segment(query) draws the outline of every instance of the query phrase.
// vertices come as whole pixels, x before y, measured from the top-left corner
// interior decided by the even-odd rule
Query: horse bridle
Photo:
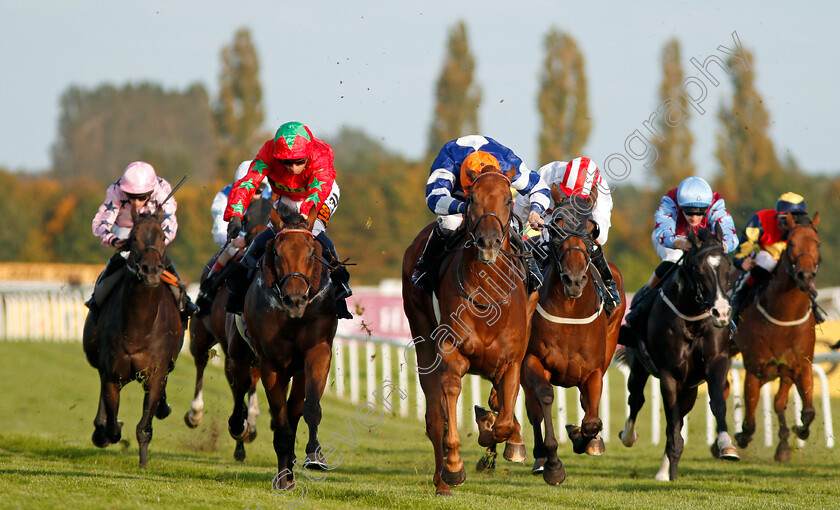
[[[581,239],[585,247],[577,246],[569,246],[557,252],[552,249],[550,251],[556,269],[561,276],[565,274],[562,263],[563,257],[572,250],[577,250],[583,253],[586,262],[584,271],[588,270],[591,263],[591,256],[589,248],[591,239],[588,233],[575,230],[571,230],[561,227],[557,227],[556,222],[558,216],[562,216],[563,209],[558,208],[552,213],[548,227],[550,240],[554,239],[553,233],[560,236],[564,240],[570,237],[575,237]]]
[[[710,311],[713,307],[713,305],[706,303],[703,297],[698,284],[698,278],[699,272],[694,260],[707,253],[713,251],[720,251],[725,257],[725,251],[722,245],[717,244],[705,247],[698,250],[684,259],[685,263],[680,268],[685,274],[694,295],[695,302],[701,306],[704,312]],[[688,269],[685,266],[691,265],[691,274],[687,273]]]
[[[296,279],[302,280],[306,285],[306,290],[305,294],[308,303],[312,298],[311,293],[313,289],[310,279],[305,274],[298,272],[290,272],[284,274],[275,281],[273,288],[277,293],[282,303],[282,298],[286,296],[285,287],[291,280]],[[275,237],[275,244],[281,235],[289,233],[303,233],[315,238],[314,234],[309,230],[297,228],[281,229]],[[326,264],[325,260],[321,258],[321,262]],[[312,257],[317,259],[317,256]],[[277,270],[273,268],[271,270]]]
[[[487,217],[493,218],[499,223],[503,233],[502,239],[508,236],[509,232],[510,222],[513,212],[513,200],[509,206],[508,222],[503,222],[499,216],[492,212],[484,213],[473,223],[469,211],[473,202],[472,195],[468,195],[465,200],[466,206],[466,210],[465,214],[467,222],[467,231],[469,238],[464,247],[466,248],[474,245],[476,241],[474,231],[482,221]],[[498,173],[481,173],[473,182],[473,186],[482,178],[488,175],[497,175],[503,178],[510,185],[510,181],[505,175]]]
[[[819,260],[815,259],[812,254],[808,252],[804,252],[792,257],[790,250],[784,249],[785,252],[783,260],[783,266],[788,274],[794,281],[799,280],[796,276],[797,270],[796,264],[800,257],[807,256],[811,257],[814,263],[814,274],[818,272],[820,264]],[[812,225],[804,225],[798,224],[788,231],[786,237],[789,238],[791,233],[800,228],[810,228],[817,232],[817,228]]]

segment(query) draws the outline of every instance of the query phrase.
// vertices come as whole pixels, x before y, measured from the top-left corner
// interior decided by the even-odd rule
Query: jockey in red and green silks
[[[344,267],[338,264],[338,257],[334,246],[325,233],[329,219],[337,207],[341,191],[335,182],[336,174],[333,164],[334,155],[331,147],[326,143],[314,137],[308,127],[299,122],[289,122],[280,126],[273,139],[267,140],[254,159],[246,175],[232,186],[223,218],[228,222],[228,238],[232,239],[239,235],[242,224],[242,218],[262,181],[267,178],[275,194],[279,196],[280,201],[296,210],[306,218],[314,210],[317,216],[313,226],[313,234],[327,249],[334,265],[330,279],[336,287],[336,296],[340,317],[350,318],[344,301],[352,292],[348,284],[349,274]],[[238,278],[234,277],[227,309],[230,313],[241,313],[248,281],[247,277]],[[258,236],[252,243],[243,259],[244,264],[255,263],[263,254],[266,242],[276,234],[269,228]],[[241,283],[246,285],[239,289]]]

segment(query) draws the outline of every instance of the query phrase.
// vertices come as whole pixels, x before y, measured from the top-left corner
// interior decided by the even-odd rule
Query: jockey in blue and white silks
[[[550,191],[538,173],[531,171],[513,151],[491,138],[480,135],[467,135],[446,143],[442,148],[432,164],[426,188],[426,204],[437,216],[437,226],[432,232],[412,277],[414,284],[428,292],[432,288],[423,278],[431,267],[428,260],[430,254],[437,254],[441,252],[447,237],[461,226],[466,208],[466,197],[472,184],[466,175],[467,168],[480,173],[485,166],[494,166],[504,173],[515,170],[511,183],[511,187],[530,200],[529,222],[535,224],[542,223],[542,216],[550,201]],[[517,232],[510,239],[521,246],[522,241]]]

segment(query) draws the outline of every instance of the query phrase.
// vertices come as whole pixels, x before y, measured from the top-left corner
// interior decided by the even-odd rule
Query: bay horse
[[[254,345],[260,374],[270,408],[272,427],[274,432],[273,445],[277,457],[278,473],[272,485],[278,490],[290,489],[295,483],[293,471],[296,461],[294,449],[297,426],[302,415],[310,430],[303,466],[312,469],[329,469],[327,462],[321,453],[317,433],[321,418],[320,399],[324,391],[331,362],[332,346],[337,327],[335,288],[331,282],[321,243],[316,240],[312,232],[312,226],[316,218],[316,208],[308,219],[278,202],[270,220],[276,236],[268,242],[257,272],[246,294],[242,319]],[[247,409],[243,400],[251,381],[247,368],[239,365],[240,356],[231,354],[234,366],[233,382],[234,408],[229,420],[229,431],[235,439],[248,434]],[[287,386],[294,376],[294,381],[287,400]],[[229,316],[227,327],[232,328]]]
[[[168,285],[161,280],[166,264],[164,234],[162,229],[163,209],[159,207],[156,212],[139,214],[132,209],[133,226],[129,237],[130,247],[125,274],[103,305],[97,321],[88,313],[83,332],[83,346],[88,362],[99,371],[101,387],[98,409],[94,422],[93,443],[101,448],[120,441],[122,424],[118,419],[120,389],[135,378],[142,384],[145,393],[142,416],[136,428],[136,435],[139,446],[139,466],[144,469],[147,463],[148,447],[152,437],[152,418],[164,419],[172,411],[166,401],[165,388],[168,374],[172,370],[183,343],[185,326],[182,322],[175,299]]]
[[[426,401],[426,431],[434,449],[435,465],[433,480],[437,495],[451,495],[450,487],[462,485],[466,478],[464,464],[459,454],[460,442],[456,420],[458,399],[464,375],[468,372],[481,375],[490,380],[498,395],[499,414],[493,426],[479,433],[479,444],[485,447],[507,441],[506,459],[522,461],[525,457],[524,444],[513,416],[520,378],[520,369],[530,331],[530,318],[536,304],[537,294],[527,295],[525,283],[526,270],[510,252],[510,227],[513,211],[510,180],[515,174],[515,168],[505,174],[495,167],[487,167],[480,173],[468,171],[468,178],[475,183],[466,199],[465,228],[467,239],[441,262],[439,284],[436,297],[425,293],[411,283],[411,274],[434,224],[425,227],[406,250],[402,266],[404,310],[410,325],[416,351],[416,369]]]
[[[184,416],[185,425],[193,429],[202,422],[204,409],[203,392],[203,379],[205,369],[210,357],[210,350],[215,344],[219,345],[225,357],[225,374],[231,389],[233,382],[233,367],[229,352],[229,344],[244,341],[236,328],[232,329],[229,336],[225,326],[226,318],[225,305],[230,291],[227,285],[222,284],[215,295],[210,313],[195,317],[190,322],[190,351],[194,359],[196,374],[194,396],[190,408]],[[234,458],[242,462],[246,456],[244,443],[253,441],[257,436],[256,419],[259,413],[256,390],[259,374],[254,353],[245,343],[246,349],[237,349],[244,357],[241,363],[251,366],[251,384],[248,390],[248,417],[250,434],[235,443]],[[267,228],[271,209],[271,200],[258,198],[251,202],[243,218],[243,228],[246,233],[245,237],[246,247],[261,232]],[[205,266],[201,276],[201,281],[206,280],[221,251],[212,257]],[[228,264],[233,264],[237,261],[231,260]]]
[[[683,256],[681,264],[664,279],[652,306],[646,323],[634,323],[637,330],[620,327],[621,344],[637,346],[623,351],[631,366],[628,384],[629,416],[619,437],[625,446],[632,446],[637,438],[634,428],[637,415],[644,402],[644,388],[651,371],[659,379],[666,419],[666,445],[661,467],[655,478],[661,481],[677,481],[677,466],[685,444],[681,432],[684,418],[695,404],[700,383],[706,382],[712,412],[716,420],[718,436],[712,447],[713,456],[734,461],[740,459],[728,433],[726,417],[727,376],[730,368],[729,345],[729,325],[731,309],[726,298],[730,263],[722,246],[723,231],[717,223],[714,232],[703,227],[696,233],[689,227],[687,237],[691,247]]]
[[[785,410],[791,385],[795,385],[804,404],[801,413],[802,426],[793,426],[793,432],[801,439],[808,439],[810,425],[814,418],[812,366],[815,342],[815,324],[809,296],[820,264],[820,241],[817,229],[820,220],[818,212],[812,220],[804,216],[799,223],[794,222],[792,215],[787,215],[785,226],[787,245],[768,283],[745,308],[734,340],[742,354],[746,373],[744,385],[746,408],[742,431],[735,436],[739,447],[744,448],[748,446],[756,429],[755,412],[761,386],[779,377],[780,383],[774,406],[779,422],[779,442],[775,454],[775,461],[788,462],[792,459],[788,442],[789,432],[785,417]]]
[[[588,221],[591,205],[581,197],[565,197],[554,184],[551,191],[556,207],[546,225],[549,230],[549,264],[543,286],[540,290],[537,312],[533,315],[530,339],[522,367],[522,385],[525,391],[527,414],[534,431],[534,474],[542,473],[544,480],[553,486],[565,481],[565,471],[557,455],[558,444],[552,419],[554,386],[577,387],[580,391],[580,402],[585,413],[580,426],[566,425],[575,453],[602,454],[605,450],[603,440],[599,435],[602,429],[599,410],[603,379],[615,351],[625,303],[622,275],[614,265],[610,267],[621,297],[615,312],[608,318],[593,277],[597,270],[592,267],[590,258],[591,228]],[[545,439],[540,428],[545,419]]]

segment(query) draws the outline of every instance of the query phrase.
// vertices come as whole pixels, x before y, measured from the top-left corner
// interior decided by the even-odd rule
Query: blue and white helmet
[[[703,179],[699,177],[691,176],[682,181],[677,190],[677,203],[682,208],[707,208],[711,206],[713,199],[713,192],[711,186]]]

